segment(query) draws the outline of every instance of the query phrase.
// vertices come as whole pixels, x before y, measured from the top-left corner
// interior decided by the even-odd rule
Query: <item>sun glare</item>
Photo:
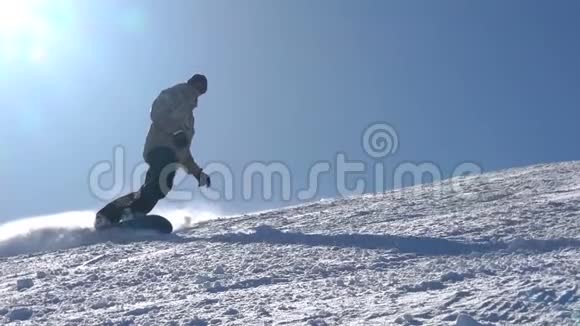
[[[11,63],[15,61],[21,61],[38,64],[44,62],[48,56],[48,48],[54,40],[56,36],[54,17],[51,17],[50,5],[48,1],[42,0],[0,0],[0,49],[1,53],[0,60],[6,63]]]
[[[0,26],[2,33],[10,33],[22,28],[30,19],[31,6],[33,6],[33,2],[26,1],[10,0],[0,0]]]

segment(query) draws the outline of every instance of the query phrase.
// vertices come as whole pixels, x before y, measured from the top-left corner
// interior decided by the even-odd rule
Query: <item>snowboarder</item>
[[[190,174],[196,178],[200,186],[210,187],[211,183],[210,177],[205,173],[194,160],[189,149],[194,133],[194,123],[193,110],[197,105],[197,98],[207,92],[207,80],[204,75],[196,74],[185,83],[181,83],[162,91],[152,104],[150,115],[152,122],[147,136],[143,154],[145,161],[149,166],[144,183],[139,191],[125,195],[108,204],[97,213],[95,221],[95,229],[107,228],[119,223],[124,220],[128,220],[138,215],[146,215],[152,210],[159,200],[165,197],[172,187],[177,167],[181,166]]]

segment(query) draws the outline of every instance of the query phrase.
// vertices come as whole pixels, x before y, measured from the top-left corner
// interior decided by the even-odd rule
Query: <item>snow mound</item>
[[[558,325],[574,325],[580,321],[580,204],[577,193],[580,188],[580,162],[569,162],[508,170],[476,177],[455,179],[461,184],[461,192],[449,190],[449,181],[373,195],[326,201],[224,219],[209,218],[203,223],[176,221],[183,224],[181,230],[169,236],[134,234],[99,234],[81,223],[77,213],[68,217],[63,225],[54,225],[11,235],[0,244],[0,323],[84,325],[274,325]],[[78,224],[71,228],[68,220],[74,220]],[[188,216],[187,211],[175,216]]]

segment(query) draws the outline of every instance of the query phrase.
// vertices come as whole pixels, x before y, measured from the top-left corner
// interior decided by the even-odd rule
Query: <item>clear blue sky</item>
[[[193,154],[201,165],[214,161],[228,162],[236,172],[253,160],[287,162],[299,184],[303,183],[310,163],[333,158],[338,151],[347,153],[350,159],[368,159],[360,147],[360,136],[364,128],[374,121],[386,121],[397,128],[401,142],[399,152],[386,163],[390,165],[405,161],[432,161],[449,170],[462,161],[476,161],[487,171],[536,163],[580,159],[576,142],[580,139],[580,19],[580,2],[571,0],[553,1],[429,1],[337,0],[121,1],[0,1],[0,11],[5,18],[0,23],[0,219],[80,209],[95,209],[103,205],[88,192],[88,170],[97,162],[111,159],[113,145],[122,144],[127,150],[130,165],[139,162],[149,122],[149,107],[160,90],[189,78],[195,71],[207,74],[210,90],[198,103]],[[239,197],[235,202],[215,203],[226,211],[245,211],[284,203],[242,202]],[[321,196],[335,195],[328,184],[321,191]],[[194,181],[181,187],[196,187]]]

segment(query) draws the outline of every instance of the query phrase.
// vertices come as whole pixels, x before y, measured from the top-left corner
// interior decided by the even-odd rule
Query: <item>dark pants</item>
[[[106,216],[111,222],[115,223],[119,222],[124,210],[129,207],[133,213],[147,214],[152,210],[159,200],[163,199],[172,188],[176,170],[178,165],[175,153],[170,148],[162,147],[151,150],[146,157],[146,161],[150,166],[147,172],[145,181],[139,191],[128,194],[113,201],[100,210],[97,214]]]

